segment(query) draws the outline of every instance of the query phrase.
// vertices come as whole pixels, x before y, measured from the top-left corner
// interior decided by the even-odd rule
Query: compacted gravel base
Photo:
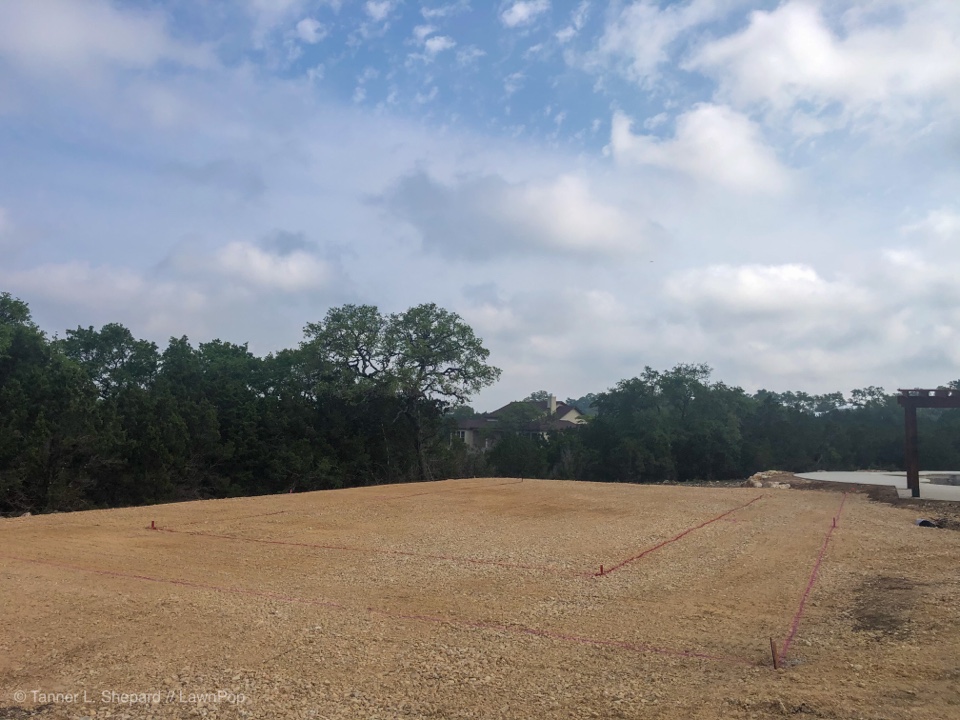
[[[624,485],[514,479],[469,479],[0,520],[0,718],[764,718],[784,716],[875,719],[960,717],[960,532],[917,527],[915,510],[872,502],[864,495],[793,489]],[[776,646],[780,669],[774,670],[770,639]]]

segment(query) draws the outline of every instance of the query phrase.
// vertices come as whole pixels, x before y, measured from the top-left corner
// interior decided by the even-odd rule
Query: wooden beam
[[[960,396],[943,397],[929,396],[908,396],[902,395],[897,397],[898,404],[904,407],[925,408],[938,408],[943,409],[960,408]]]
[[[916,405],[912,403],[900,403],[904,405],[905,419],[905,464],[907,476],[907,484],[914,498],[920,498],[919,475],[919,457],[917,415]]]

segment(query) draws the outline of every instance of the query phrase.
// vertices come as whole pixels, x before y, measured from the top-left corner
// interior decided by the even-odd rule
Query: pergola
[[[917,415],[917,408],[960,408],[960,390],[944,388],[930,389],[899,389],[898,404],[904,408],[905,414],[905,461],[908,487],[911,491],[912,497],[918,498],[920,494],[919,475],[919,449]]]

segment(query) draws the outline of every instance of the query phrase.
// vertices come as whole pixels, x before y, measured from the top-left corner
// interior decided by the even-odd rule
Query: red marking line
[[[162,578],[107,570],[88,568],[57,562],[18,557],[9,555],[0,555],[2,558],[35,564],[44,565],[81,572],[86,572],[106,576],[187,587],[226,593],[249,595],[286,602],[291,602],[342,609],[343,605],[333,602],[297,598],[269,592],[218,586],[182,580]]]
[[[593,577],[605,576],[658,550],[668,545],[681,539],[687,535],[697,530],[723,519],[729,515],[750,505],[761,499],[765,495],[761,495],[718,516],[687,529],[677,535],[643,551],[636,555],[626,559],[611,567],[606,568],[600,573],[590,573]]]
[[[522,479],[489,485],[462,487],[447,488],[442,490],[435,490],[424,492],[414,493],[398,496],[380,496],[385,501],[393,501],[430,494],[435,494],[460,490],[479,489],[517,484],[523,483]],[[181,525],[185,527],[208,522],[229,522],[246,519],[270,516],[293,512],[288,510],[281,510],[273,512],[226,518],[208,518],[201,520],[188,522]],[[428,484],[426,483],[407,483],[410,484]]]
[[[398,496],[385,497],[384,501],[393,501],[431,494],[436,494],[460,490],[478,489],[482,489],[490,487],[496,487],[523,483],[523,479],[511,481],[480,486],[457,487],[409,494]]]
[[[522,483],[523,479],[507,481],[506,482],[480,486],[458,487],[409,494],[398,496],[387,496],[382,498],[386,501],[393,501],[430,494],[435,494],[457,490],[480,489],[488,487],[495,487]],[[283,514],[292,512],[288,510],[282,510],[273,512],[226,518],[209,518],[201,520],[183,523],[184,527],[213,521],[228,522],[239,520]]]
[[[194,525],[209,522],[228,522],[259,517],[271,516],[291,512],[287,510],[282,510],[280,511],[228,518],[206,518],[202,520],[194,521],[182,524],[186,526]]]
[[[624,641],[599,639],[551,631],[543,629],[474,621],[452,619],[434,616],[397,614],[368,608],[369,613],[395,619],[428,622],[517,634],[528,635],[563,641],[589,645],[619,648],[639,653],[649,653],[709,660],[734,664],[755,665],[752,661],[737,657],[713,655],[694,651],[657,647],[639,643],[632,643]]]
[[[807,600],[812,591],[818,577],[819,571],[833,533],[838,526],[839,521],[848,493],[844,493],[837,511],[825,536],[820,550],[809,579],[800,601],[798,609],[794,617],[788,634],[781,646],[778,662],[782,666],[787,656],[788,651],[798,631]]]
[[[169,533],[253,543],[307,548],[314,549],[371,553],[414,557],[433,560],[439,560],[481,565],[489,565],[517,569],[536,570],[558,574],[568,574],[550,566],[545,566],[509,563],[500,561],[456,556],[424,554],[411,551],[388,550],[384,549],[304,543],[288,541],[248,538],[195,531],[184,531],[166,528],[156,528],[156,530]]]
[[[495,631],[513,634],[533,636],[579,644],[615,648],[638,653],[656,654],[736,664],[756,665],[748,660],[736,657],[714,655],[688,650],[679,650],[623,641],[593,638],[556,632],[532,627],[506,625],[436,616],[397,613],[373,608],[366,608],[367,614],[398,620],[450,625],[456,627]],[[290,603],[347,611],[353,609],[337,602],[304,598],[242,588],[232,588],[188,581],[125,573],[114,571],[81,567],[63,563],[0,554],[0,558],[111,577],[174,585],[209,591],[250,596]]]

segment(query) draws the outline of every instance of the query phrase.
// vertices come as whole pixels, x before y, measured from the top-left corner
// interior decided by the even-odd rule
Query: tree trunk
[[[429,480],[428,476],[427,467],[424,450],[423,433],[420,403],[417,404],[414,416],[415,432],[415,442],[417,457],[419,481],[424,481]]]

